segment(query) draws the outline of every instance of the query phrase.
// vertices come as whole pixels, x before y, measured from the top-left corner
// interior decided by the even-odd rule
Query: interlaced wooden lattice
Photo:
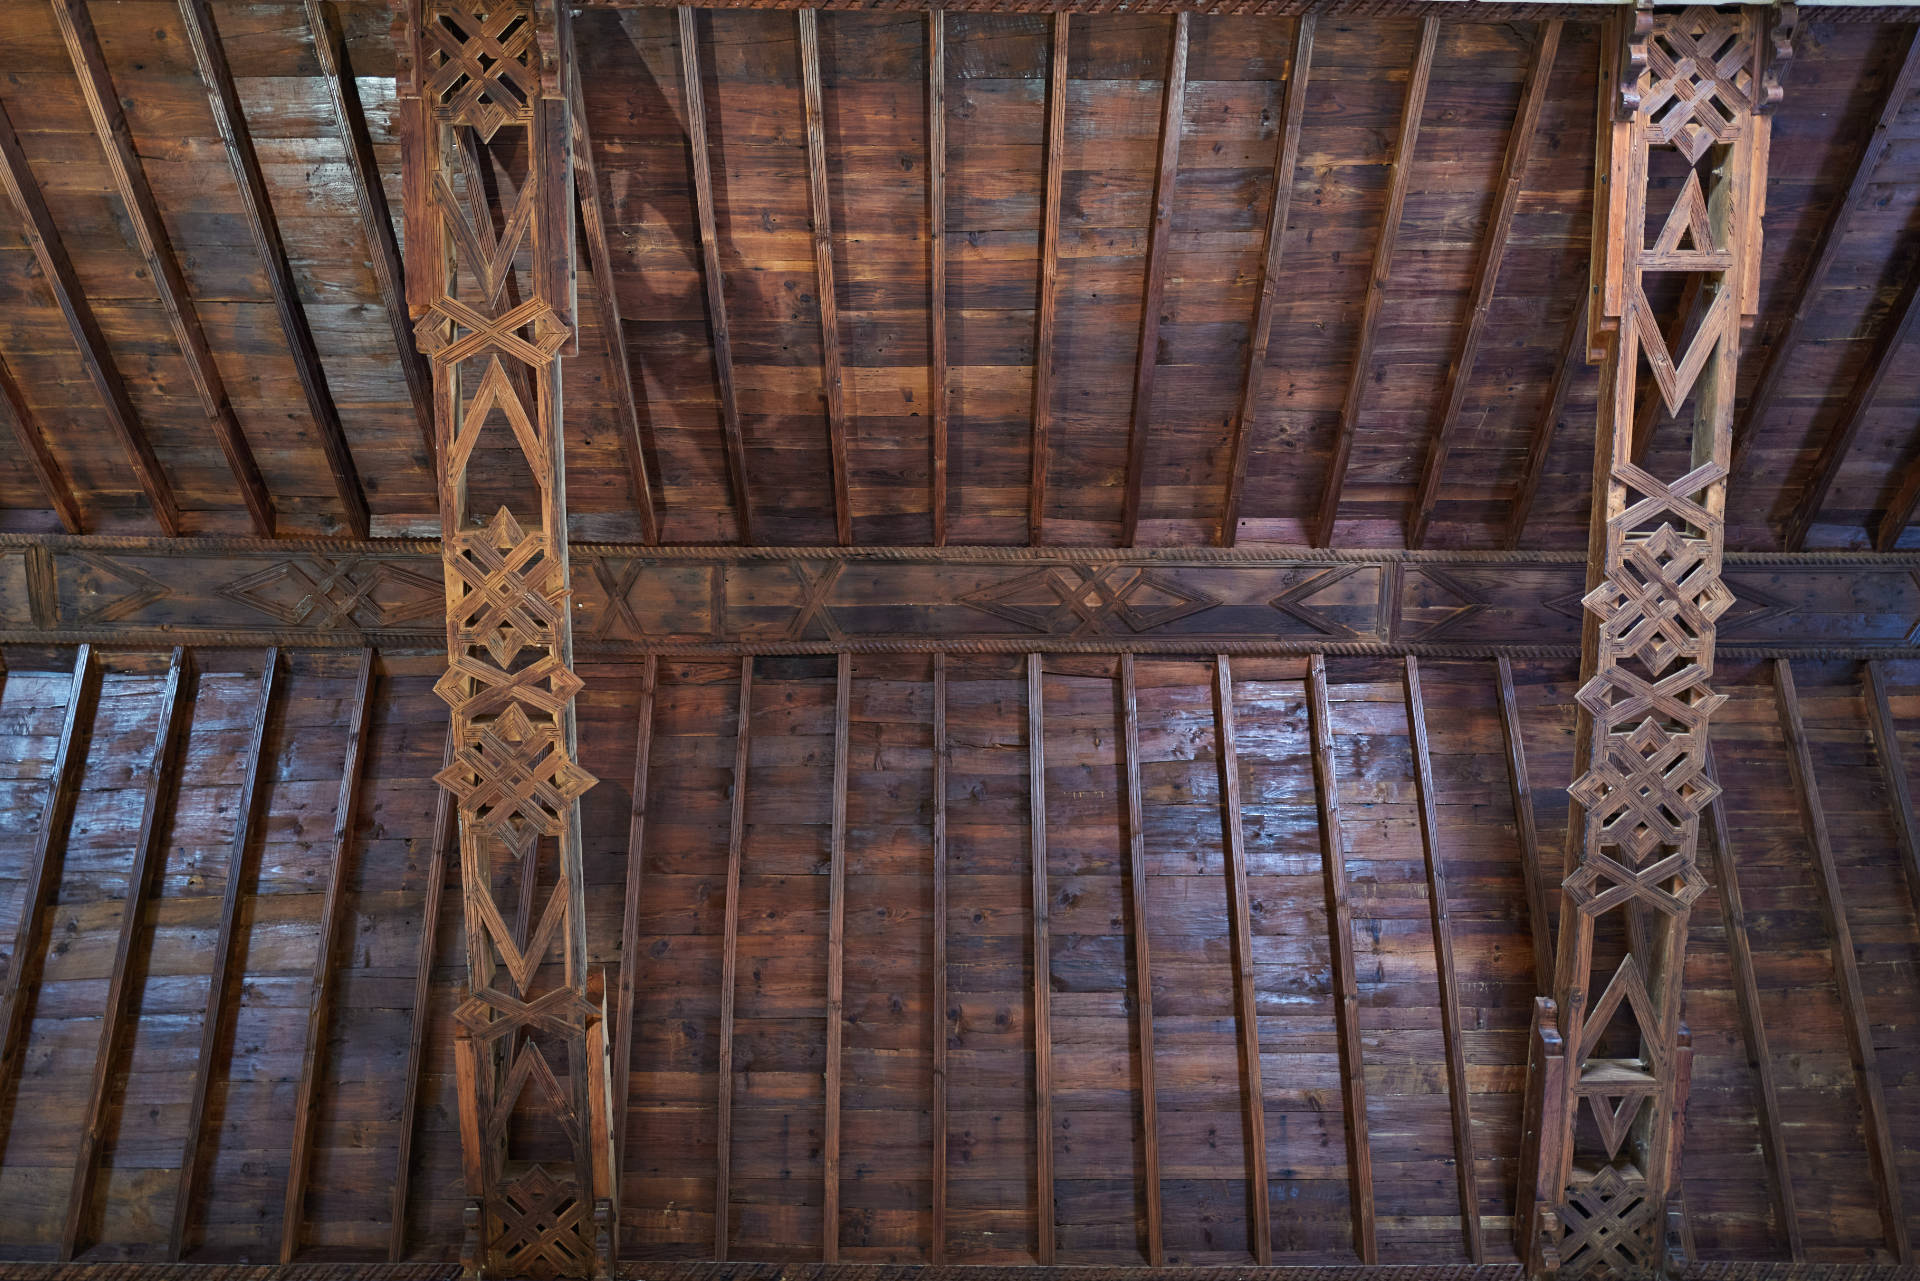
[[[1700,818],[1718,790],[1707,774],[1709,717],[1723,699],[1711,689],[1716,622],[1734,602],[1720,575],[1736,357],[1742,322],[1752,314],[1767,139],[1763,19],[1750,12],[1694,8],[1632,15],[1613,54],[1621,100],[1603,157],[1605,202],[1597,214],[1592,345],[1606,352],[1597,447],[1594,543],[1583,660],[1571,871],[1563,881],[1555,996],[1569,1065],[1542,1106],[1541,1200],[1531,1208],[1525,1251],[1536,1273],[1548,1259],[1572,1275],[1651,1276],[1661,1269],[1685,1073],[1679,1070],[1681,971],[1690,906],[1707,886],[1695,856]],[[1670,414],[1691,406],[1692,466],[1677,479],[1661,479],[1633,460],[1635,407],[1642,378],[1652,378]],[[1686,276],[1698,277],[1698,322],[1670,343],[1651,299],[1672,297]],[[1626,943],[1616,966],[1594,966],[1596,932],[1606,929]]]
[[[578,799],[596,780],[577,763],[565,507],[559,352],[569,339],[574,308],[566,7],[552,0],[395,0],[403,59],[399,121],[406,152],[409,305],[433,369],[449,667],[435,689],[451,708],[455,746],[438,780],[458,798],[469,993],[454,1015],[464,1171],[470,1201],[465,1262],[471,1274],[548,1277],[604,1276],[612,1256],[613,1186],[600,977],[586,968]],[[527,1160],[515,1143],[559,1131],[570,1160]]]

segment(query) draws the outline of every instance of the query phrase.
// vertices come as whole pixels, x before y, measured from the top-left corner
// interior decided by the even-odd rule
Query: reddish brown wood
[[[949,895],[947,848],[949,738],[947,722],[947,666],[944,652],[933,655],[933,707],[932,711],[934,812],[933,822],[932,989],[933,1026],[932,1049],[932,1122],[933,1156],[931,1212],[931,1262],[936,1265],[945,1263],[947,1228],[948,1178],[948,1053],[951,1019],[948,1009],[948,925]]]
[[[1139,719],[1134,655],[1121,656],[1121,687],[1126,785],[1126,824],[1129,848],[1128,894],[1132,928],[1135,998],[1133,1002],[1136,1025],[1141,1092],[1147,1250],[1149,1265],[1157,1267],[1165,1263],[1162,1221],[1163,1212],[1154,1044],[1153,989],[1147,910],[1145,844],[1145,808],[1142,794]],[[1178,45],[1184,46],[1184,20]]]
[[[1027,718],[1031,847],[1032,981],[1036,1172],[1037,1262],[1051,1265],[1055,1254],[1056,1226],[1053,1147],[1050,941],[1049,937],[1050,891],[1047,862],[1043,677],[1043,658],[1038,652],[1027,655]]]
[[[1520,546],[1544,472],[1550,449],[1574,379],[1586,366],[1590,290],[1582,289],[1580,301],[1571,318],[1563,344],[1561,361],[1555,374],[1547,406],[1533,429],[1521,480],[1517,486],[1502,545],[1510,551]]]
[[[1868,1150],[1874,1168],[1879,1208],[1889,1247],[1903,1266],[1913,1262],[1900,1185],[1898,1151],[1892,1140],[1887,1109],[1843,891],[1828,832],[1828,828],[1789,660],[1776,659],[1773,663],[1779,719],[1807,837],[1817,866],[1822,908],[1828,921],[1836,984],[1840,991]]]
[[[167,1258],[177,1261],[183,1258],[192,1221],[206,1106],[226,1007],[226,993],[231,981],[235,932],[248,849],[252,841],[264,750],[279,669],[279,650],[268,649],[265,656],[259,694],[241,774],[241,791],[235,809],[235,828],[225,873],[220,922],[209,958],[208,992],[187,1115],[186,1138],[175,1192]]]
[[[1189,41],[1189,14],[1183,10],[1175,15],[1163,96],[1152,220],[1150,227],[1136,365],[1123,514],[1122,546],[1136,545],[1158,360],[1159,330],[1169,263],[1169,240],[1184,115]],[[1150,1200],[1158,1193],[1150,1187]],[[1158,1228],[1150,1228],[1156,1240]]]
[[[1243,1084],[1253,1250],[1256,1262],[1264,1267],[1272,1262],[1272,1219],[1267,1162],[1265,1102],[1258,1017],[1257,976],[1253,965],[1246,845],[1242,812],[1242,789],[1238,756],[1231,659],[1225,654],[1215,656],[1215,709],[1233,946],[1236,1017]]]
[[[1872,736],[1893,806],[1905,861],[1905,878],[1915,905],[1916,915],[1920,917],[1920,823],[1916,818],[1907,772],[1887,689],[1886,677],[1881,662],[1869,660],[1865,665],[1867,702],[1872,724]]]
[[[1541,855],[1523,737],[1510,660],[1503,655],[1496,660],[1503,738],[1506,750],[1509,782],[1528,910],[1536,981],[1542,991],[1552,990],[1553,946],[1549,925],[1549,912],[1540,863]]]
[[[645,861],[645,829],[649,811],[649,783],[659,665],[658,655],[648,654],[644,660],[636,721],[635,761],[630,810],[613,1063],[611,1073],[615,1096],[614,1147],[617,1161],[624,1165],[630,1105],[635,1012],[640,964],[640,937]]]
[[[25,235],[34,252],[42,278],[63,315],[83,365],[100,398],[108,422],[124,450],[163,534],[176,537],[183,532],[180,515],[170,484],[152,448],[101,329],[4,107],[0,107],[0,177],[21,219]]]
[[[832,460],[836,538],[842,546],[853,545],[846,413],[833,252],[817,28],[817,12],[811,8],[799,10],[798,21],[812,237],[822,338],[823,393],[828,420]]]
[[[837,660],[834,731],[833,791],[831,804],[825,1090],[825,1119],[823,1129],[823,1262],[837,1262],[839,1253],[840,1162],[843,1040],[844,1028],[845,872],[851,695],[851,655],[842,651]]]
[[[1541,23],[1520,101],[1510,131],[1492,216],[1483,236],[1471,294],[1470,311],[1448,374],[1447,391],[1429,447],[1405,538],[1410,549],[1423,547],[1437,502],[1451,442],[1459,423],[1491,309],[1531,150],[1549,85],[1562,28],[1559,18]]]
[[[312,1113],[326,1035],[332,983],[334,948],[348,895],[344,883],[357,814],[372,696],[374,652],[363,649],[350,705],[346,750],[331,836],[332,849],[327,885],[322,903],[316,954],[309,991],[304,1051],[292,1118],[292,1134],[279,1251],[281,1264],[290,1263],[298,1249],[304,1221],[306,1188],[311,1155]]]
[[[1218,542],[1225,546],[1235,546],[1240,508],[1244,494],[1252,426],[1259,412],[1266,379],[1275,305],[1281,289],[1284,242],[1296,175],[1317,18],[1311,11],[1295,17],[1285,99],[1273,174],[1273,191],[1265,233],[1260,286],[1239,403],[1232,428],[1231,462]]]
[[[1055,335],[1058,283],[1059,227],[1066,140],[1066,95],[1068,40],[1071,23],[1070,14],[1061,12],[1054,15],[1047,100],[1048,119],[1041,235],[1041,265],[1033,380],[1031,452],[1031,477],[1029,489],[1029,544],[1043,545],[1055,371]]]
[[[275,523],[274,506],[231,404],[138,154],[84,0],[53,0],[52,9],[77,77],[80,90],[132,232],[195,387],[249,513],[255,534],[271,538]],[[351,495],[343,488],[347,528],[357,537],[367,537],[364,496],[358,490],[356,477]]]
[[[0,416],[4,416],[34,474],[43,495],[60,520],[63,528],[69,534],[84,533],[84,524],[73,489],[59,467],[14,375],[4,360],[0,360]]]
[[[745,838],[745,804],[750,741],[753,657],[741,659],[739,682],[739,712],[730,806],[730,827],[724,915],[721,998],[718,1033],[716,1175],[714,1260],[724,1262],[729,1250],[730,1186],[732,1151],[733,1037],[739,927],[740,880]]]
[[[1378,319],[1390,278],[1392,261],[1413,167],[1413,161],[1438,38],[1439,18],[1430,16],[1422,20],[1420,40],[1404,96],[1386,204],[1372,262],[1358,340],[1331,459],[1313,531],[1314,546],[1330,546],[1337,518],[1350,454],[1358,426],[1366,385],[1372,376],[1373,349],[1378,336]]]
[[[744,438],[733,377],[733,359],[720,261],[695,10],[684,6],[677,10],[683,84],[707,309],[731,489],[740,543],[750,545],[754,542],[752,501],[748,481]]]
[[[1713,296],[1703,285],[1704,276],[1689,273],[1683,279],[1681,295],[1672,318],[1661,330],[1668,351],[1685,351],[1689,342],[1705,322]],[[1630,443],[1630,457],[1637,464],[1644,465],[1658,424],[1663,403],[1657,379],[1648,378],[1641,380],[1634,406]]]
[[[946,171],[947,153],[945,87],[945,16],[938,8],[928,12],[928,152],[930,240],[930,281],[929,304],[930,348],[929,390],[931,399],[932,448],[931,501],[934,546],[945,546],[947,541],[949,440],[949,369],[947,321]],[[936,1230],[936,1263],[940,1236]]]

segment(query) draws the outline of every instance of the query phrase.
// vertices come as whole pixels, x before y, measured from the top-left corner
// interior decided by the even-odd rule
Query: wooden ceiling
[[[593,7],[575,21],[593,173],[584,194],[579,353],[566,363],[568,502],[577,537],[645,539],[626,443],[638,427],[662,542],[740,542],[742,481],[757,544],[935,542],[930,186],[944,178],[948,543],[1105,545],[1286,544],[1577,548],[1585,544],[1596,373],[1568,341],[1586,275],[1598,29],[1574,9],[1546,63],[1543,18],[1434,22],[1320,14],[1307,42],[1296,17],[1192,16],[1174,149],[1163,139],[1174,17],[955,13],[945,19],[941,166],[932,148],[927,17],[913,12],[819,14],[820,148],[834,305],[822,323],[799,22],[788,12]],[[58,530],[63,519],[24,442],[39,441],[86,532],[168,533],[136,463],[141,439],[189,534],[275,533],[437,533],[418,364],[384,288],[399,205],[399,156],[390,131],[395,56],[384,3],[10,3],[0,93],[18,147],[0,147],[19,193],[0,210],[0,354],[18,434],[0,452],[0,522],[12,530]],[[1920,238],[1920,118],[1911,27],[1807,10],[1774,124],[1761,314],[1744,351],[1729,547],[1869,545],[1920,460],[1920,336],[1910,335]],[[1031,520],[1038,314],[1050,243],[1056,277],[1040,520]],[[701,86],[717,274],[704,272],[685,77],[689,53]],[[742,449],[733,476],[716,343],[716,284]],[[1648,408],[1655,472],[1677,465],[1687,433]],[[824,368],[841,365],[846,466],[837,480]],[[1247,387],[1267,262],[1273,302],[1260,376]],[[1234,529],[1224,531],[1243,397],[1245,462]],[[1276,168],[1292,152],[1283,234],[1270,243]],[[1064,93],[1049,97],[1056,24],[1064,33]],[[610,358],[605,283],[617,304],[622,366]],[[260,181],[243,184],[231,155],[251,150]],[[1139,491],[1128,540],[1129,473]]]

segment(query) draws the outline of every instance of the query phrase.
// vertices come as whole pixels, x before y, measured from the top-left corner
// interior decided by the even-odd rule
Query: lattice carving
[[[568,557],[564,506],[559,353],[570,339],[572,244],[567,67],[550,52],[566,49],[566,8],[555,0],[396,0],[403,51],[400,120],[408,173],[409,298],[419,342],[434,369],[448,670],[434,688],[451,708],[455,746],[438,779],[459,803],[469,994],[454,1015],[468,1213],[465,1259],[471,1272],[517,1278],[605,1275],[613,1255],[611,1142],[595,1096],[606,1088],[598,977],[586,968],[578,798],[597,781],[577,763]],[[533,1157],[515,1150],[516,1135],[557,1130],[571,1159],[555,1163],[548,1143]],[[503,495],[475,512],[469,491]]]
[[[1602,562],[1589,570],[1575,783],[1572,869],[1563,881],[1555,996],[1571,1064],[1541,1103],[1543,1188],[1560,1188],[1560,1205],[1535,1204],[1529,1231],[1559,1236],[1549,1249],[1529,1246],[1534,1271],[1550,1256],[1566,1274],[1651,1277],[1661,1266],[1684,1074],[1676,1069],[1681,975],[1689,908],[1707,886],[1695,857],[1701,816],[1719,792],[1708,776],[1707,724],[1723,698],[1710,689],[1717,624],[1734,600],[1722,577],[1723,517],[1738,336],[1752,297],[1768,129],[1761,116],[1765,19],[1750,12],[1699,7],[1623,17],[1610,82],[1621,86],[1603,159],[1611,195],[1595,264],[1596,332],[1608,352],[1601,402],[1594,521]],[[1633,419],[1642,378],[1652,378],[1670,414],[1692,407],[1692,464],[1687,474],[1667,481],[1633,461]],[[1709,303],[1693,333],[1671,347],[1650,299],[1674,294],[1654,279],[1694,275]],[[1595,937],[1604,929],[1625,940],[1628,953],[1611,971],[1594,971]]]

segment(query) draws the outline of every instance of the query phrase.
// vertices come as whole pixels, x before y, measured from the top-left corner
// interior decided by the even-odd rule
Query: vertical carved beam
[[[931,1209],[931,1263],[945,1263],[948,1178],[947,1077],[949,1029],[948,1016],[948,947],[947,916],[949,897],[947,858],[947,805],[948,748],[946,654],[937,652],[933,658],[933,784],[934,790],[932,904],[933,1029],[932,1034],[932,1090],[933,1159]],[[937,10],[932,19],[939,22]]]
[[[1045,795],[1043,657],[1031,652],[1026,660],[1031,843],[1032,976],[1036,1153],[1037,1261],[1044,1266],[1054,1263],[1056,1227],[1052,1133],[1050,997],[1051,990],[1049,921],[1050,893],[1047,860],[1047,825]],[[1067,14],[1058,15],[1056,28],[1063,27]]]
[[[936,7],[928,13],[928,86],[930,265],[929,326],[930,330],[931,468],[931,509],[934,546],[945,546],[947,539],[948,506],[947,483],[949,443],[948,338],[946,310],[947,266],[945,211],[946,189],[945,53],[944,13]],[[935,1262],[939,1257],[939,1241],[936,1233]]]
[[[844,1044],[845,876],[851,697],[851,654],[843,650],[837,657],[833,775],[831,810],[828,963],[826,1014],[825,1107],[823,1133],[823,1262],[838,1262],[839,1235],[842,1068]]]
[[[1065,145],[1067,53],[1072,14],[1064,11],[1054,14],[1047,98],[1048,116],[1041,238],[1041,257],[1032,404],[1031,475],[1029,490],[1029,544],[1037,547],[1043,543],[1055,363],[1054,340],[1057,307],[1059,227]]]
[[[588,973],[578,797],[597,781],[577,763],[565,490],[560,354],[572,339],[575,292],[569,7],[553,0],[400,0],[399,125],[405,151],[408,297],[419,343],[432,365],[450,668],[435,689],[452,708],[453,762],[436,777],[458,801],[469,995],[454,1014],[468,1214],[463,1259],[470,1270],[577,1277],[603,1273],[612,1263],[615,1215],[602,983]],[[501,898],[532,890],[524,931],[507,924]],[[462,163],[464,141],[479,144],[477,161]],[[469,482],[488,495],[483,511],[470,499]],[[559,1131],[543,1144],[524,1136]]]
[[[1557,1252],[1564,1274],[1650,1277],[1663,1267],[1684,1080],[1679,1002],[1690,904],[1708,887],[1696,859],[1701,816],[1718,792],[1708,777],[1707,719],[1723,699],[1710,690],[1716,621],[1732,602],[1720,571],[1737,355],[1742,322],[1755,311],[1760,226],[1773,84],[1763,16],[1699,7],[1669,12],[1638,11],[1622,20],[1602,78],[1611,118],[1601,122],[1590,336],[1606,354],[1598,422],[1581,690],[1556,972],[1557,1012],[1569,1062],[1561,1098],[1544,1107],[1558,1133],[1535,1136],[1562,1200],[1527,1207],[1522,1254],[1532,1260]],[[1692,405],[1692,470],[1677,479],[1654,477],[1632,461],[1635,408],[1643,377],[1652,379],[1670,414]],[[1684,350],[1674,353],[1648,300],[1647,280],[1675,274],[1698,277],[1707,307]],[[1595,941],[1600,919],[1619,918],[1630,946],[1619,963],[1595,972]]]

